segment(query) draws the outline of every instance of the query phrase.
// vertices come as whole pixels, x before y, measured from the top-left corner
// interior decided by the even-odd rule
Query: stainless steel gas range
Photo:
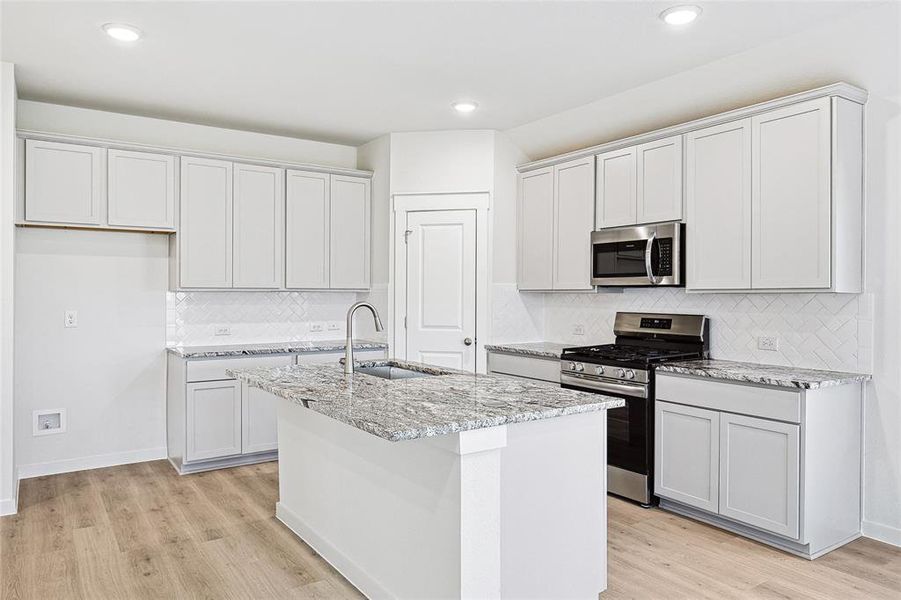
[[[656,499],[653,495],[654,417],[654,366],[664,361],[706,358],[709,352],[709,322],[707,316],[680,314],[652,314],[619,312],[614,325],[615,344],[567,348],[561,354],[561,383],[563,387],[622,397],[627,402],[624,407],[608,411],[608,492],[637,501],[646,506],[654,504]]]

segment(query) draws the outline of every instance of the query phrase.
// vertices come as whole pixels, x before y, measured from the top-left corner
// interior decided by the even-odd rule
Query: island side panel
[[[461,457],[452,450],[459,443],[456,435],[392,443],[339,422],[284,399],[278,399],[278,419],[280,499],[277,508],[278,517],[370,598],[461,598]],[[499,582],[499,565],[494,579]]]
[[[507,428],[507,445],[501,452],[501,499],[502,597],[522,599],[573,598],[595,599],[607,586],[606,410],[512,425]]]

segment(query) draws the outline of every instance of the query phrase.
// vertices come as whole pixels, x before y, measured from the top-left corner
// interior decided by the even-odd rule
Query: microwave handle
[[[653,272],[652,259],[652,255],[653,245],[656,238],[656,232],[652,232],[647,240],[645,252],[645,263],[647,275],[649,280],[652,285],[659,285],[662,279]]]

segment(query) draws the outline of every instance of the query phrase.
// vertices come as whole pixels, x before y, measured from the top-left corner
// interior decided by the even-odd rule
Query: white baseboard
[[[865,520],[862,523],[861,531],[863,536],[893,545],[901,547],[901,528],[898,528]]]
[[[167,447],[159,447],[125,452],[91,456],[40,463],[22,465],[18,466],[18,478],[22,479],[100,468],[163,459],[167,458]]]
[[[12,515],[17,513],[18,498],[19,492],[19,479],[16,477],[14,494],[12,498],[0,500],[0,516]]]
[[[276,517],[341,574],[346,579],[368,598],[378,599],[396,597],[377,581],[355,564],[332,544],[313,530],[295,513],[279,502],[276,505]]]

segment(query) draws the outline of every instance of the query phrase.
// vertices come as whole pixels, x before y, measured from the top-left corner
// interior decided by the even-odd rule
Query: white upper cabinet
[[[591,289],[591,244],[590,240],[594,213],[594,162],[590,156],[555,166],[555,228],[553,289],[570,290]]]
[[[98,225],[102,224],[101,203],[105,192],[104,163],[106,150],[102,148],[28,139],[26,143],[25,192],[25,219],[29,221],[69,224]]]
[[[107,150],[108,161],[108,224],[112,226],[135,227],[162,230],[175,230],[175,200],[176,192],[175,157],[170,155],[112,149]]]
[[[711,127],[686,134],[686,204],[687,288],[700,290],[721,289],[751,289],[751,119],[745,119],[732,123]]]
[[[641,224],[668,221],[677,221],[682,219],[683,184],[682,180],[683,164],[682,136],[674,136],[639,145],[636,149],[637,177],[637,199],[636,222]]]
[[[520,177],[519,206],[518,214],[519,220],[518,286],[522,290],[548,290],[553,288],[554,226],[554,203],[555,187],[553,166],[548,168],[525,173]]]
[[[369,178],[331,175],[330,185],[329,242],[329,287],[333,289],[365,289],[370,287],[370,182]]]
[[[637,198],[636,147],[625,148],[597,155],[596,216],[596,225],[597,229],[637,224]]]
[[[329,278],[330,182],[330,174],[290,170],[286,174],[286,287],[291,288],[322,289],[329,287]]]
[[[753,287],[769,289],[788,288],[829,288],[831,281],[831,230],[830,99],[822,98],[768,112],[752,118],[752,271]]]
[[[283,275],[282,265],[284,222],[284,173],[282,169],[254,165],[234,164],[233,249],[233,288],[269,289],[282,287]]]
[[[228,288],[232,286],[232,268],[233,166],[231,162],[189,157],[183,157],[181,161],[181,214],[179,230],[180,268],[180,286],[187,288]]]

